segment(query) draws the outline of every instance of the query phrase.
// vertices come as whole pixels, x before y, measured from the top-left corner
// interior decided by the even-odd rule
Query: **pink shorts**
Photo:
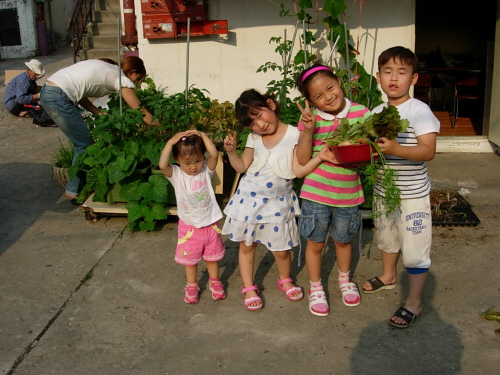
[[[212,224],[202,228],[198,228],[188,225],[179,219],[178,228],[178,241],[175,254],[175,261],[180,264],[190,266],[197,265],[201,259],[210,262],[220,261],[225,255],[225,247],[220,234],[220,230],[218,222]]]

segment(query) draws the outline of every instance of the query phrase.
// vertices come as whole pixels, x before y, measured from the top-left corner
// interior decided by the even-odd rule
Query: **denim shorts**
[[[358,209],[358,206],[348,207],[334,207],[307,200],[302,200],[301,213],[299,220],[299,229],[302,236],[308,240],[321,243],[326,241],[328,231],[334,241],[341,243],[347,243],[351,242],[355,234],[359,229],[361,225],[361,214]]]

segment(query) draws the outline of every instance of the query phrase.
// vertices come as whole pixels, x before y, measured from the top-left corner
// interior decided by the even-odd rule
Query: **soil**
[[[430,197],[433,225],[477,225],[481,222],[473,211],[470,204],[457,190],[447,189],[436,189],[431,192]]]

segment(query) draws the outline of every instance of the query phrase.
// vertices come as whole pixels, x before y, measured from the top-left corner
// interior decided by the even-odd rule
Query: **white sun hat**
[[[36,59],[33,59],[28,62],[25,62],[25,65],[32,71],[39,76],[43,76],[45,74],[45,70],[43,67],[41,62],[40,61]]]

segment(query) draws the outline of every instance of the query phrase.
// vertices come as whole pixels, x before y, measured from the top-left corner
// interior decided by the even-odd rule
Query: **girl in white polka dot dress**
[[[296,161],[295,150],[299,137],[299,132],[296,127],[285,124],[279,120],[279,107],[270,95],[264,95],[252,89],[243,92],[236,102],[236,115],[241,124],[249,127],[252,131],[248,137],[245,149],[240,157],[237,152],[236,134],[229,134],[223,142],[233,168],[239,173],[246,173],[241,179],[238,189],[225,208],[226,220],[221,234],[228,234],[230,240],[240,243],[239,254],[239,263],[243,284],[242,292],[245,298],[245,307],[249,310],[257,310],[263,307],[262,301],[258,294],[258,289],[253,280],[254,263],[257,244],[261,243],[273,252],[278,270],[277,286],[292,302],[303,298],[302,289],[294,284],[290,277],[291,263],[290,249],[299,244],[299,235],[295,217],[301,213],[298,199],[292,187],[294,177],[302,177],[314,170],[323,160],[332,160],[333,156],[326,147],[304,167]]]

